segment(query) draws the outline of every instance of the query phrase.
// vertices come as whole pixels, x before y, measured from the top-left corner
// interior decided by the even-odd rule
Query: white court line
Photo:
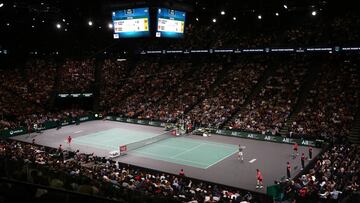
[[[172,158],[174,158],[178,156],[186,153],[198,148],[204,144],[205,143],[202,143],[196,146],[186,150],[171,157]]]
[[[207,169],[212,166],[218,163],[232,155],[238,151],[239,150],[236,150],[232,152],[226,156],[219,160],[207,166],[205,169]]]
[[[83,130],[79,130],[79,131],[74,132],[74,134],[78,134],[77,133],[83,132]]]
[[[252,163],[256,161],[256,159],[253,159],[248,162],[251,163]]]

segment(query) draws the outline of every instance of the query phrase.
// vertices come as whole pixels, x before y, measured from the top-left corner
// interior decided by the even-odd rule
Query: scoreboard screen
[[[144,37],[148,36],[150,35],[149,26],[149,8],[133,8],[131,9],[126,9],[112,12],[112,17],[114,33],[113,36],[116,39],[121,38]]]
[[[183,37],[185,25],[185,21],[186,13],[181,11],[173,10],[165,8],[158,8],[157,17],[157,26],[156,37],[161,37],[178,38]]]

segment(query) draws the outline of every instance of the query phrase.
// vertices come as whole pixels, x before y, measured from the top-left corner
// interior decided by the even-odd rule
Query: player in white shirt
[[[243,149],[244,149],[239,143],[239,149],[238,156],[238,160],[242,159],[240,160],[243,161]]]

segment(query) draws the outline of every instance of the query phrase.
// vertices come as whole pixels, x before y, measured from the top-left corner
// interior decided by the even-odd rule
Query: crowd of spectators
[[[322,154],[319,157],[311,168],[307,172],[295,179],[287,182],[285,182],[285,188],[286,198],[302,200],[316,199],[325,200],[322,202],[329,202],[329,200],[336,202],[345,197],[351,195],[360,191],[360,171],[359,167],[360,157],[360,149],[359,145],[352,144],[352,145],[344,143],[345,144],[336,144]]]
[[[281,62],[277,64],[272,64],[276,67],[273,74],[268,77],[265,84],[259,92],[234,118],[230,125],[231,128],[235,129],[239,129],[256,132],[277,134],[284,125],[299,97],[299,91],[309,66],[304,60],[295,60],[294,62],[286,63]]]
[[[149,116],[153,116],[152,119],[173,122],[178,118],[183,116],[188,111],[192,108],[194,104],[202,100],[209,90],[210,86],[216,81],[219,72],[223,70],[223,64],[215,62],[211,63],[206,62],[203,64],[186,64],[192,68],[192,72],[188,75],[190,76],[184,78],[183,80],[179,80],[179,83],[172,89],[160,100],[156,106],[154,104],[152,109],[147,109],[142,116],[145,118],[152,118]]]
[[[309,68],[318,64],[306,62],[310,58],[292,57],[285,59],[271,59],[260,64],[256,61],[232,60],[233,56],[224,57],[214,54],[206,57],[181,56],[161,57],[131,57],[126,61],[111,59],[73,59],[67,58],[55,61],[51,59],[31,59],[21,68],[10,67],[0,70],[0,102],[1,128],[10,128],[18,126],[16,118],[36,114],[43,114],[51,110],[53,93],[74,93],[87,92],[96,93],[99,109],[105,113],[135,118],[157,120],[173,122],[183,116],[202,126],[221,127],[226,124],[232,128],[263,133],[277,134],[287,121],[299,98],[300,89]],[[185,37],[176,41],[167,39],[146,42],[142,48],[172,48],[170,49],[243,47],[306,46],[310,45],[333,46],[350,44],[354,46],[359,35],[359,15],[353,13],[336,17],[324,16],[315,21],[310,18],[300,22],[286,24],[276,31],[266,26],[257,28],[262,31],[254,35],[254,27],[250,26],[245,28],[232,24],[241,22],[221,23],[202,23],[192,22],[187,25]],[[317,80],[310,91],[305,105],[290,127],[290,133],[302,136],[324,137],[349,134],[350,129],[358,106],[358,91],[359,87],[358,72],[353,61],[339,63],[340,59],[333,59],[340,67],[340,71],[333,64],[325,62]],[[250,95],[259,82],[260,78],[267,67],[274,69],[274,73],[267,76],[265,84],[251,101],[245,104],[245,99]]]
[[[22,68],[18,68],[8,67],[10,68],[0,70],[0,85],[1,89],[0,92],[1,98],[0,107],[1,105],[0,115],[15,115],[26,114],[43,111],[46,103],[49,101],[54,85],[55,73],[54,62],[50,60],[48,61],[38,59],[40,60],[31,60]],[[2,106],[7,105],[9,106]]]
[[[182,58],[175,56],[169,58],[145,57],[137,61],[118,61],[114,59],[106,59],[98,62],[100,69],[100,86],[99,103],[100,111],[108,114],[134,118],[174,122],[179,118],[185,118],[190,121],[196,126],[219,128],[225,125],[233,129],[264,133],[277,134],[287,121],[297,102],[301,96],[300,91],[306,76],[314,72],[308,70],[319,69],[303,105],[289,126],[289,135],[312,138],[321,137],[327,139],[332,136],[344,136],[349,134],[353,122],[358,108],[358,95],[360,90],[359,73],[357,67],[357,57],[346,57],[336,56],[332,57],[326,62],[320,62],[310,56],[288,56],[286,62],[277,57],[264,57],[260,56],[239,58],[217,56],[213,57]],[[1,82],[0,99],[0,125],[1,129],[24,127],[35,120],[39,120],[57,117],[56,113],[46,108],[49,104],[53,92],[61,92],[96,91],[90,88],[95,76],[95,60],[76,61],[68,59],[63,63],[55,63],[54,61],[34,60],[27,62],[25,69],[5,69],[0,71]],[[245,101],[255,90],[256,94],[245,103]],[[262,85],[258,87],[261,77],[265,78]],[[60,80],[60,84],[56,87],[55,80]],[[264,75],[267,69],[272,69]],[[68,78],[64,76],[75,74]],[[47,112],[53,112],[50,117]],[[57,71],[64,74],[57,75]],[[314,67],[321,63],[320,67]]]
[[[321,69],[316,77],[316,81],[310,90],[304,106],[291,124],[291,133],[303,137],[309,137],[307,136],[327,138],[334,136],[340,136],[345,137],[349,134],[359,106],[360,80],[360,73],[357,67],[358,61],[340,60],[334,60],[330,59],[331,63],[323,63]]]
[[[185,70],[183,67],[178,67],[177,64],[167,63],[160,65],[160,60],[156,58],[154,59],[142,60],[135,64],[133,69],[126,75],[124,74],[117,83],[106,87],[112,89],[111,91],[106,90],[102,90],[108,97],[103,97],[100,105],[110,113],[128,117],[134,117],[147,109],[155,103],[177,83],[177,80],[181,79]],[[104,73],[104,77],[109,77],[105,71]]]
[[[79,93],[92,91],[93,85],[95,81],[95,59],[76,60],[74,59],[67,59],[62,65],[59,72],[59,83],[58,92],[75,92]]]
[[[195,106],[191,110],[187,115],[195,124],[195,126],[202,126],[218,128],[235,112],[239,109],[237,108],[244,103],[247,96],[251,93],[251,89],[257,84],[262,73],[266,68],[266,64],[252,63],[241,63],[235,62],[229,70],[228,70],[221,83],[216,86],[209,96],[206,97],[202,102]]]
[[[76,90],[75,94],[86,90],[93,91],[89,89],[91,80],[90,78],[94,78],[94,67],[90,67],[90,61],[86,61],[82,62],[78,61],[68,60],[61,67],[62,62],[56,62],[52,59],[30,59],[21,67],[12,68],[8,67],[0,70],[0,130],[7,129],[11,129],[21,127],[27,128],[36,124],[40,125],[46,121],[59,120],[63,119],[71,114],[75,115],[83,115],[84,111],[80,109],[73,109],[60,111],[48,107],[51,102],[51,97],[54,97],[54,93],[63,91],[71,93]],[[55,87],[57,79],[61,80],[59,89]],[[63,74],[57,75],[59,66]],[[85,71],[92,69],[92,73]],[[90,80],[85,82],[88,78]]]
[[[159,197],[168,198],[168,202],[172,199],[181,202],[246,202],[257,202],[259,197],[248,192],[241,192],[235,189],[187,178],[185,172],[180,175],[169,174],[143,169],[113,161],[102,157],[98,157],[92,154],[83,154],[78,151],[74,152],[64,150],[60,148],[56,149],[5,139],[7,140],[0,139],[0,155],[2,176],[18,180],[67,190],[119,200],[130,200],[125,198],[141,198],[141,194],[147,197]],[[40,191],[35,191],[33,195],[37,194],[36,198],[40,199],[46,196],[47,191],[43,189]],[[4,191],[8,190],[4,184],[0,184],[1,190]],[[136,195],[129,196],[133,193],[136,192]]]
[[[73,120],[78,118],[82,116],[87,116],[91,114],[91,111],[88,111],[80,109],[67,109],[69,110],[64,110],[53,112],[46,112],[27,114],[23,114],[18,116],[11,119],[4,120],[0,120],[0,130],[5,130],[18,128],[22,127],[28,129],[26,130],[33,129],[34,125],[38,127],[36,128],[40,128],[47,122],[59,122],[69,120]]]
[[[4,69],[0,69],[0,129],[14,128],[19,127],[20,122],[24,122],[20,118],[26,117],[27,115],[43,113],[47,103],[53,90],[55,77],[55,70],[56,72],[55,63],[51,60],[45,60],[40,59],[36,60],[29,60],[22,68],[18,67],[8,67]]]
[[[121,86],[125,84],[127,77],[129,68],[127,67],[130,66],[127,61],[118,61],[114,59],[105,59],[104,62],[101,67],[101,78],[102,82],[100,90],[100,97],[105,99],[100,100],[100,104],[99,104],[101,108],[106,108],[114,106],[119,99],[119,98],[120,97],[116,96],[118,90]],[[113,107],[112,111],[115,111]]]

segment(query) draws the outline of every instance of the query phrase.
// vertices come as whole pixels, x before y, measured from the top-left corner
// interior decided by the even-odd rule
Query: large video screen
[[[126,9],[112,12],[112,16],[114,33],[114,35],[113,35],[115,39],[122,38],[145,37],[149,36],[150,35],[149,26],[149,8],[134,8],[130,9]]]
[[[186,13],[181,11],[173,10],[165,8],[159,8],[157,14],[157,28],[156,37],[161,37],[178,38],[183,37],[185,25],[185,21]]]

